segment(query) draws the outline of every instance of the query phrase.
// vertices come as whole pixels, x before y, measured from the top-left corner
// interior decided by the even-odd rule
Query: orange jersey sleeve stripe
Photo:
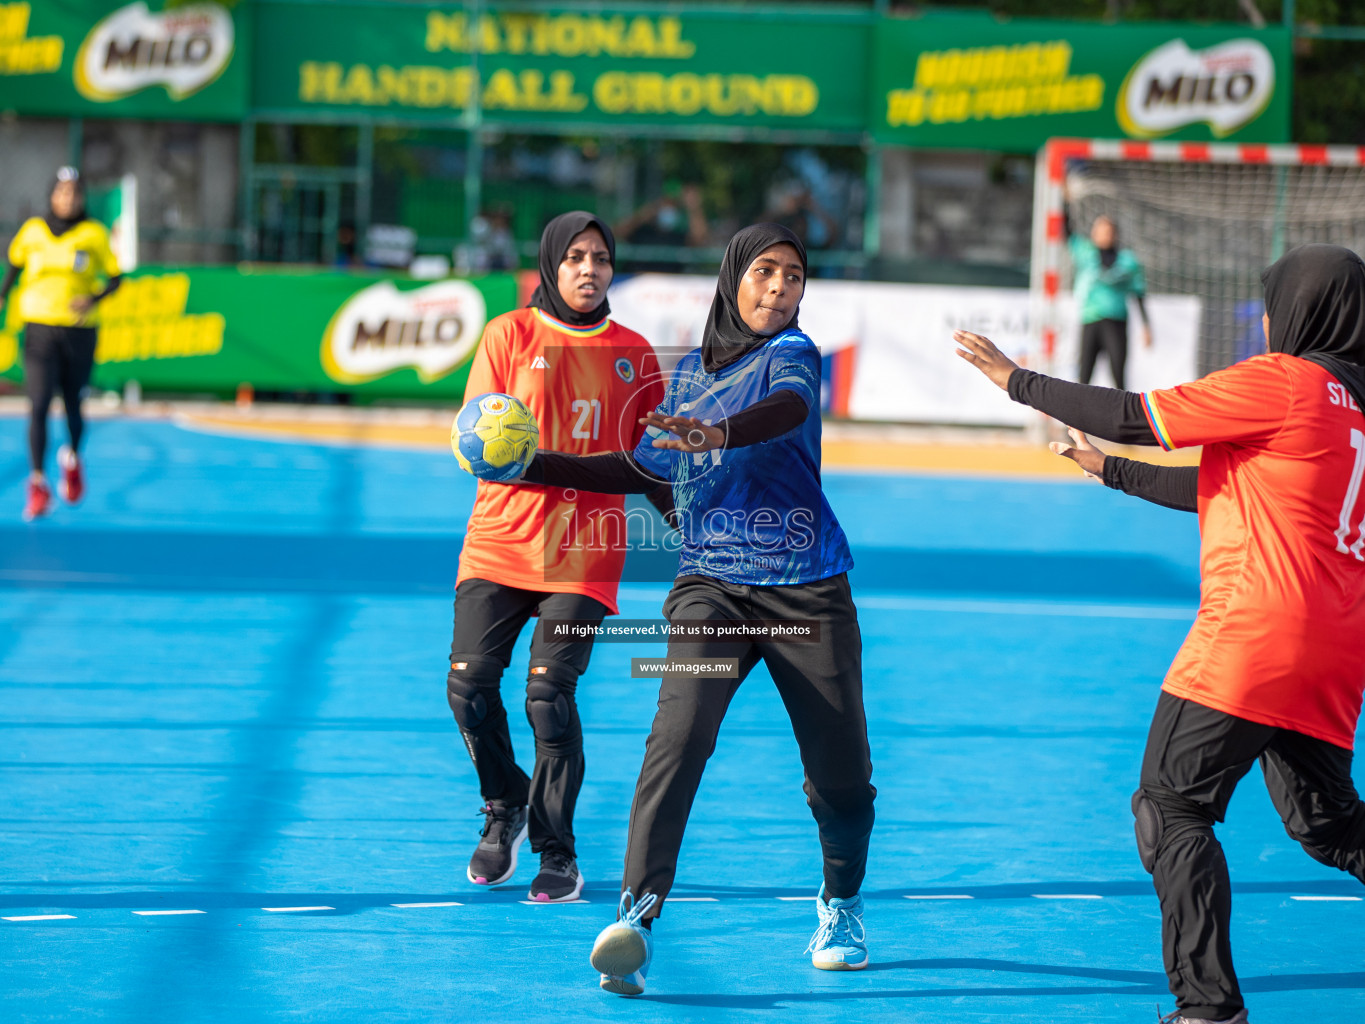
[[[1159,411],[1154,392],[1147,392],[1142,394],[1143,406],[1150,426],[1160,445],[1164,450],[1169,451],[1176,447],[1171,440],[1169,433]]]

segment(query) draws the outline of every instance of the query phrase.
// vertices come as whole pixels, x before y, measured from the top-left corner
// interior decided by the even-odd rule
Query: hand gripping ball
[[[533,458],[538,446],[539,432],[535,418],[526,405],[514,396],[500,393],[485,393],[470,399],[455,417],[451,432],[452,449],[461,468],[480,479],[495,482],[509,482],[520,477]]]

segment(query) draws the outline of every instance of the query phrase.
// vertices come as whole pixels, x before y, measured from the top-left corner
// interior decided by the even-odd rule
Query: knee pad
[[[1135,834],[1140,860],[1147,873],[1153,873],[1159,845],[1165,829],[1165,823],[1160,807],[1140,789],[1133,796],[1131,805],[1135,820]]]
[[[538,741],[553,743],[563,740],[576,719],[573,698],[579,673],[563,662],[548,662],[531,666],[528,676],[526,714]]]
[[[491,709],[500,703],[497,696],[502,667],[495,658],[453,654],[447,679],[448,702],[457,723],[464,729],[475,730],[487,720]]]

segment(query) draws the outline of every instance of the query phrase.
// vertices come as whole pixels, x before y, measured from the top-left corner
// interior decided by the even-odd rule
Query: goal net
[[[1087,233],[1095,217],[1106,214],[1118,227],[1121,246],[1133,249],[1146,271],[1148,294],[1198,297],[1198,319],[1193,368],[1201,376],[1263,350],[1261,271],[1291,247],[1310,242],[1334,243],[1365,254],[1365,147],[1137,142],[1053,139],[1040,152],[1035,188],[1032,273],[1037,351],[1040,365],[1064,373],[1072,368],[1056,366],[1059,334],[1070,312],[1063,307],[1071,278],[1063,222],[1064,195],[1073,231]]]

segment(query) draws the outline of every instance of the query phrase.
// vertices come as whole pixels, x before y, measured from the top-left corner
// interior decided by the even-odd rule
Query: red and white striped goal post
[[[1365,167],[1365,147],[1297,144],[1286,145],[1190,142],[1164,142],[1062,138],[1053,138],[1038,153],[1035,187],[1030,285],[1034,300],[1036,355],[1042,369],[1051,369],[1056,349],[1058,324],[1057,309],[1064,245],[1063,190],[1067,161],[1074,160],[1297,166],[1336,166]]]

